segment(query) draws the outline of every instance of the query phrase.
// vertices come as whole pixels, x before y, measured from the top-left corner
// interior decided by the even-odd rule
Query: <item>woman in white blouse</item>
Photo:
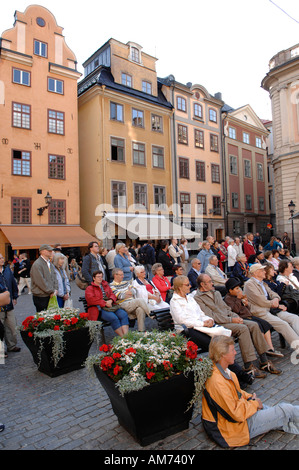
[[[183,325],[187,326],[190,339],[200,347],[204,351],[208,351],[209,345],[211,338],[211,336],[199,330],[201,329],[214,327],[214,320],[210,317],[204,314],[204,313],[191,295],[187,295],[190,293],[190,283],[188,277],[182,275],[176,277],[173,283],[174,293],[170,302],[170,311],[175,325],[175,329],[179,332],[183,330]]]
[[[136,278],[133,282],[133,286],[137,292],[137,297],[145,300],[149,307],[151,311],[167,308],[169,309],[169,304],[163,301],[161,295],[159,291],[153,283],[146,278],[146,271],[144,266],[139,265],[134,268],[134,271]]]

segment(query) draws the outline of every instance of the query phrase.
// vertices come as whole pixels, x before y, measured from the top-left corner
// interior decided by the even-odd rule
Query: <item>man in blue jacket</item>
[[[1,307],[0,316],[0,320],[3,322],[5,331],[5,340],[8,352],[19,352],[20,348],[17,345],[17,334],[16,321],[14,313],[14,305],[16,305],[18,296],[18,287],[12,272],[9,266],[4,267],[4,263],[5,261],[3,256],[0,252],[0,283],[6,287],[10,294],[11,299],[9,304]]]

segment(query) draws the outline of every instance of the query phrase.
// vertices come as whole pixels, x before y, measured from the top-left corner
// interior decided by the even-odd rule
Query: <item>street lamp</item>
[[[42,216],[45,210],[48,209],[49,205],[50,205],[52,200],[52,196],[51,196],[48,191],[47,194],[44,199],[45,199],[45,201],[46,205],[37,209],[38,211],[38,216]]]
[[[296,254],[296,246],[294,238],[294,224],[293,220],[294,220],[295,205],[292,199],[288,205],[289,211],[291,215],[292,229],[292,238],[291,249],[294,254]]]

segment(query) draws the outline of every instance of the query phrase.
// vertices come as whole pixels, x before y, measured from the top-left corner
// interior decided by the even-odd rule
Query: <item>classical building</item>
[[[226,216],[226,233],[231,236],[235,236],[249,232],[259,232],[263,238],[267,237],[267,226],[270,222],[267,161],[267,148],[266,139],[269,133],[249,104],[235,110],[226,105],[222,109],[223,131],[223,159],[225,206]]]
[[[77,81],[81,74],[77,70],[76,57],[66,44],[62,28],[58,26],[54,17],[48,10],[40,6],[29,6],[24,13],[16,11],[13,28],[4,32],[0,40],[0,150],[1,154],[0,165],[0,252],[12,258],[12,250],[34,250],[29,254],[34,259],[38,247],[43,243],[60,243],[64,246],[85,246],[92,237],[80,228],[78,131],[77,94]]]
[[[276,209],[276,234],[282,236],[285,231],[291,236],[292,226],[290,216],[289,204],[292,200],[295,205],[295,212],[299,211],[299,44],[276,54],[269,62],[269,71],[262,81],[262,86],[269,94],[272,105],[273,137],[274,144],[272,161],[274,170],[275,199]],[[294,219],[295,239],[298,247],[299,241],[299,228],[298,219]]]
[[[83,64],[85,77],[78,85],[80,181],[82,226],[89,232],[104,240],[109,247],[113,239],[155,239],[168,238],[173,235],[180,238],[180,226],[166,223],[170,214],[173,219],[173,187],[174,183],[171,158],[171,131],[173,107],[162,92],[162,84],[157,80],[156,67],[156,58],[145,53],[140,45],[130,42],[125,44],[111,38]]]
[[[201,85],[188,83],[185,85],[176,81],[173,75],[158,80],[163,84],[162,90],[174,108],[171,130],[173,180],[173,198],[177,205],[176,219],[179,223],[200,234],[202,241],[208,235],[213,235],[218,241],[225,236],[223,205],[221,159],[221,109],[223,102],[217,97],[210,95],[206,88]]]

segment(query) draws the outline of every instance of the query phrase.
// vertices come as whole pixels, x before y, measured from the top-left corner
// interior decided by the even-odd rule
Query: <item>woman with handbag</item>
[[[116,304],[116,297],[107,282],[103,280],[103,274],[100,270],[93,272],[92,276],[93,280],[90,286],[87,287],[85,291],[85,296],[88,307],[88,316],[89,320],[97,321],[99,316],[103,320],[110,322],[113,329],[118,336],[123,336],[129,331],[129,321],[127,313]]]

